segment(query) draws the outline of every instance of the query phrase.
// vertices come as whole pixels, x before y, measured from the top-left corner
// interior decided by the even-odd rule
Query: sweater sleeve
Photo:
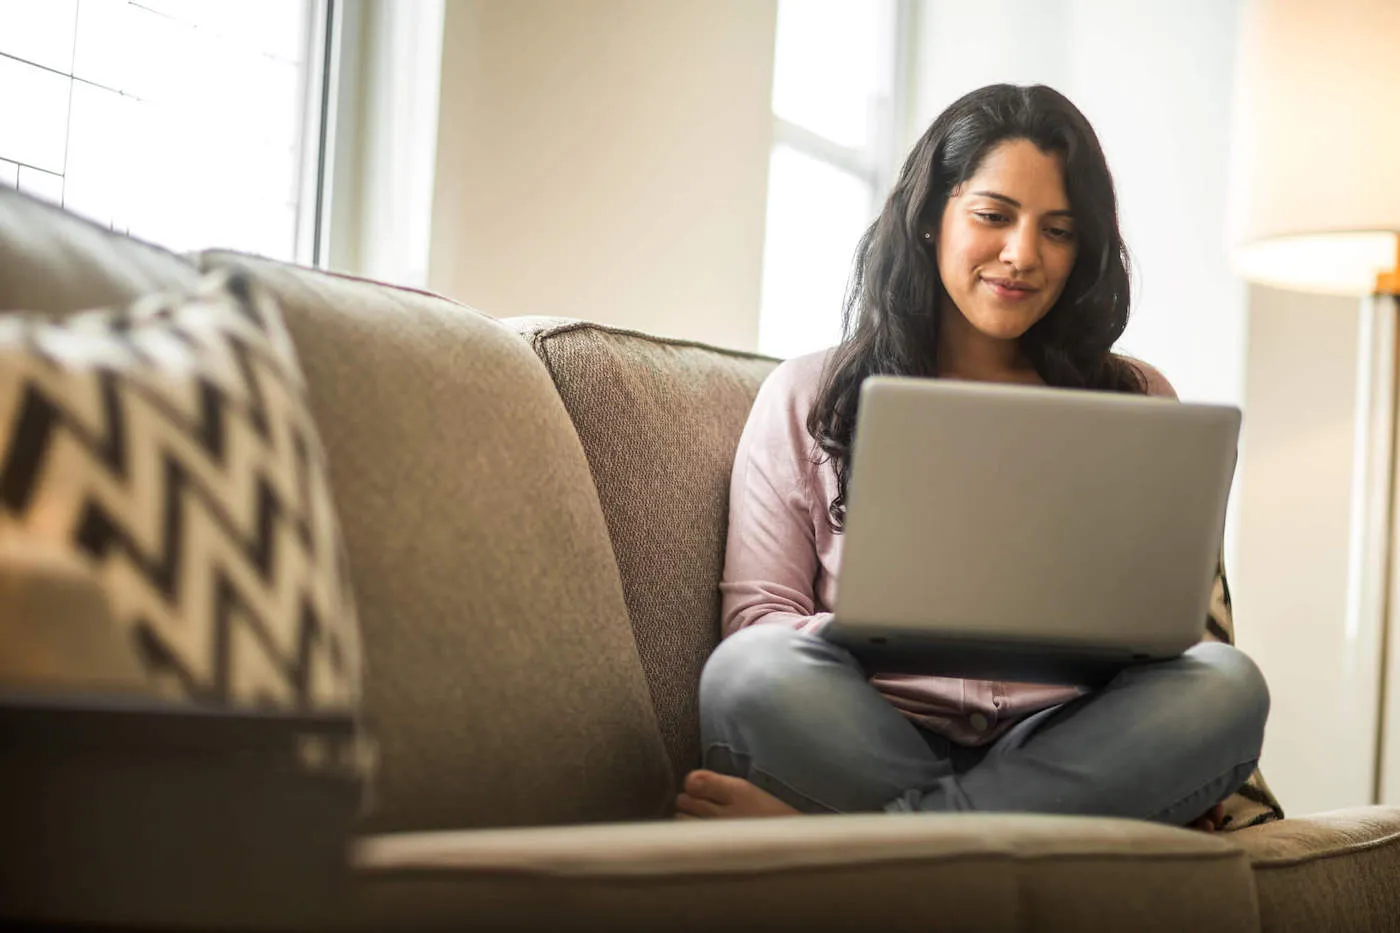
[[[793,363],[782,364],[771,374],[760,389],[738,445],[731,479],[728,529],[724,569],[720,586],[722,610],[721,633],[723,638],[753,624],[784,624],[804,632],[823,626],[832,614],[817,611],[814,587],[819,564],[811,509],[810,480],[812,443],[805,425],[805,415],[797,397]]]
[[[1179,396],[1173,386],[1161,372],[1154,367],[1142,361],[1127,357],[1129,363],[1134,367],[1143,378],[1147,395],[1177,400]]]

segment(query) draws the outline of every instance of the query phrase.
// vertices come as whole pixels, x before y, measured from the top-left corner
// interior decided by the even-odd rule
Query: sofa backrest
[[[717,588],[723,564],[730,476],[736,446],[759,386],[778,361],[770,358],[575,321],[540,318],[515,318],[502,321],[525,336],[546,365],[581,440],[605,516],[643,666],[675,773],[681,776],[699,763],[698,683],[702,666],[718,641],[719,597]]]
[[[627,618],[619,575],[582,448],[544,368],[518,336],[487,316],[436,296],[228,253],[205,253],[200,260],[205,270],[235,265],[250,272],[278,298],[300,356],[327,454],[364,633],[366,722],[381,745],[376,806],[363,827],[371,831],[572,823],[661,817],[671,805],[671,775]]]
[[[83,309],[125,304],[141,295],[158,290],[186,290],[192,288],[200,275],[193,265],[169,251],[121,235],[0,185],[0,311],[28,310],[56,316]]]

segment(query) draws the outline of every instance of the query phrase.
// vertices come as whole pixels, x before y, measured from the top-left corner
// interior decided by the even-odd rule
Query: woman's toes
[[[700,818],[713,816],[714,806],[708,801],[693,796],[687,793],[681,793],[676,798],[675,806],[678,816],[684,815],[693,818]]]
[[[730,794],[726,792],[726,783],[735,780],[714,772],[705,770],[691,771],[684,781],[684,789],[686,793],[694,797],[717,802],[724,802],[729,798]]]

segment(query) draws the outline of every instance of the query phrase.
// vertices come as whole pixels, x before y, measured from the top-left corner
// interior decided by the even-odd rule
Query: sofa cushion
[[[702,666],[718,641],[719,599],[717,587],[723,567],[730,473],[738,440],[759,385],[777,363],[769,358],[575,321],[517,317],[503,321],[527,337],[548,368],[582,442],[605,515],[643,665],[675,772],[679,777],[699,763],[698,684]]]
[[[1275,822],[1229,834],[1226,838],[1243,849],[1251,858],[1258,895],[1261,929],[1267,933],[1334,933],[1400,929],[1400,808],[1379,806],[1349,809]]]
[[[242,275],[213,276],[191,296],[148,295],[126,307],[78,313],[56,323],[31,314],[0,317],[0,515],[0,532],[79,557],[100,578],[113,624],[139,658],[152,690],[169,698],[219,706],[353,710],[361,687],[359,633],[321,444],[305,399],[305,387],[296,355],[276,305]],[[82,671],[65,672],[63,687],[83,681]]]
[[[761,929],[923,931],[1246,931],[1257,929],[1254,900],[1244,853],[1217,837],[1143,822],[1051,816],[958,814],[863,815],[388,836],[363,839],[355,851],[354,926],[395,930],[516,929],[682,930]]]
[[[31,308],[47,314],[62,314],[87,308],[128,304],[139,296],[156,291],[185,291],[193,288],[199,277],[192,264],[166,250],[112,232],[96,224],[0,185],[0,309]]]
[[[281,305],[308,378],[310,400],[328,451],[333,490],[342,519],[365,639],[365,721],[380,743],[378,805],[365,824],[370,830],[564,823],[657,817],[669,806],[669,769],[627,619],[619,576],[582,449],[544,368],[517,336],[482,314],[434,296],[229,254],[210,253],[200,259],[205,267],[243,266],[274,294]]]

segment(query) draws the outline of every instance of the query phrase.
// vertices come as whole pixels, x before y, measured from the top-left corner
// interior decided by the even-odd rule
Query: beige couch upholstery
[[[595,928],[629,930],[737,928],[1007,930],[1400,930],[1400,811],[1378,807],[1298,818],[1216,836],[1132,821],[1014,815],[846,815],[722,824],[675,823],[665,819],[677,776],[698,761],[696,686],[700,667],[715,642],[727,481],[734,443],[771,360],[573,322],[527,319],[502,322],[431,295],[214,251],[188,260],[110,233],[0,188],[0,309],[59,313],[127,300],[150,289],[188,289],[200,270],[241,264],[279,296],[299,350],[328,454],[367,643],[365,718],[380,743],[379,777],[351,854],[354,876],[339,924],[354,929]]]

